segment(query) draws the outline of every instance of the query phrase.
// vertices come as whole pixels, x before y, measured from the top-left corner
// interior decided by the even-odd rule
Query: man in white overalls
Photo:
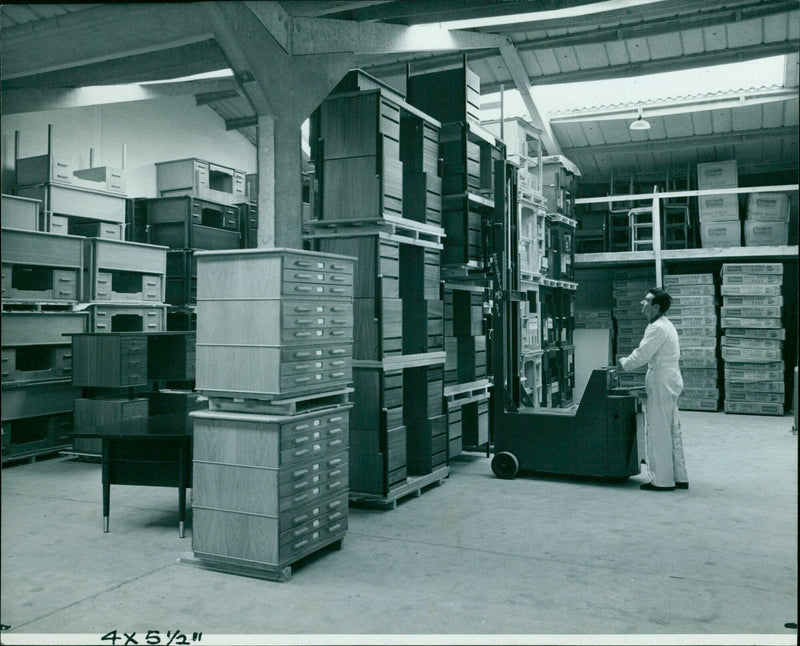
[[[688,489],[688,480],[684,458],[677,402],[683,386],[679,365],[680,352],[679,338],[674,326],[665,316],[672,302],[670,295],[663,290],[655,288],[650,290],[641,302],[643,315],[647,317],[649,324],[639,345],[628,357],[621,358],[618,363],[620,370],[627,371],[648,364],[645,382],[647,400],[645,404],[646,420],[646,459],[652,482],[640,485],[641,489],[653,491],[670,491],[676,488]]]

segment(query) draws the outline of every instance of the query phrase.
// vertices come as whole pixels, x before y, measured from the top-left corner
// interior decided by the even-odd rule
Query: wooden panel
[[[3,346],[13,346],[55,344],[60,345],[70,340],[64,334],[77,333],[87,332],[88,314],[84,312],[3,312],[0,330]]]
[[[68,379],[62,382],[54,382],[42,384],[31,384],[16,386],[4,386],[0,392],[1,400],[0,411],[2,415],[2,420],[16,419],[61,413],[71,413],[73,408],[73,400],[80,396],[80,389],[73,387]]]
[[[320,108],[320,135],[323,140],[323,159],[327,161],[348,157],[374,155],[378,153],[376,145],[378,128],[379,94],[372,93],[358,96],[336,97],[324,101]]]
[[[2,195],[0,213],[0,223],[3,228],[10,228],[36,231],[38,229],[39,213],[41,207],[41,203],[37,201],[9,195]]]
[[[76,236],[65,236],[41,232],[10,229],[3,231],[0,237],[0,246],[3,262],[7,263],[66,268],[81,268],[83,260],[82,247],[84,239]]]
[[[398,355],[402,353],[403,318],[403,302],[399,299],[390,299],[356,298],[354,302],[354,337],[353,358],[361,360],[378,360],[387,356]]]
[[[382,189],[377,156],[370,156],[326,161],[323,168],[322,209],[322,220],[346,219],[374,219],[382,217],[381,200]]]
[[[220,510],[204,509],[195,502],[193,506],[193,519],[192,548],[196,554],[236,558],[258,563],[277,564],[279,560],[278,519]]]
[[[166,257],[167,249],[151,245],[124,241],[98,238],[88,238],[83,242],[86,255],[86,265],[93,273],[101,269],[127,271],[149,274],[164,274],[166,270]]]

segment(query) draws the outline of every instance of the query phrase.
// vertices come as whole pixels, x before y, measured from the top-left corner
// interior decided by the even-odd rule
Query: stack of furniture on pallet
[[[684,387],[678,402],[678,409],[686,410],[718,411],[719,404],[717,340],[718,336],[714,276],[708,273],[670,275],[663,278],[664,289],[674,298],[667,315],[679,334],[681,355],[680,362]]]
[[[438,140],[439,122],[405,102],[401,94],[358,70],[348,73],[311,117],[311,141],[317,188],[315,220],[305,222],[307,245],[317,251],[356,256],[354,287],[354,322],[353,373],[354,389],[350,436],[350,500],[392,508],[398,499],[410,493],[418,495],[426,484],[442,481],[447,474],[447,437],[442,405],[444,351],[443,332],[443,307],[440,291],[441,237],[441,179],[439,175]]]
[[[642,268],[637,270],[615,270],[612,286],[614,301],[613,317],[615,322],[616,331],[615,338],[616,342],[615,359],[627,356],[638,347],[648,323],[642,312],[641,302],[649,289],[655,286],[655,268]],[[631,371],[618,373],[619,383],[621,387],[643,387],[647,366]]]
[[[136,198],[128,202],[130,240],[168,246],[165,299],[169,306],[167,314],[167,326],[169,330],[193,330],[196,325],[197,266],[193,256],[194,250],[209,250],[251,248],[257,246],[257,206],[247,194],[248,183],[244,172],[203,160],[192,158],[155,163],[158,198]]]
[[[782,263],[727,263],[722,265],[722,293],[721,323],[724,333],[721,342],[721,352],[724,363],[725,387],[724,409],[726,413],[738,413],[768,415],[783,415],[785,398],[785,366],[783,358],[783,343],[786,338],[786,331],[782,323],[783,303],[782,293],[783,269]]]
[[[742,239],[738,195],[734,193],[700,195],[698,199],[698,210],[699,214],[701,246],[705,248],[718,247],[724,248],[741,246]],[[698,186],[699,191],[718,189],[738,188],[738,173],[736,160],[729,161],[697,164]]]
[[[279,580],[289,579],[292,563],[330,544],[340,545],[348,524],[348,444],[353,342],[353,257],[286,249],[253,249],[238,251],[198,251],[197,390],[209,397],[209,411],[193,411],[193,556],[183,560],[208,568]]]
[[[503,172],[497,173],[498,164],[505,164],[505,144],[480,124],[480,78],[463,64],[460,68],[440,72],[413,74],[407,78],[408,102],[441,121],[438,152],[442,169],[442,221],[446,236],[442,258],[443,296],[445,307],[444,343],[447,358],[444,370],[447,456],[449,460],[460,454],[463,448],[490,447],[488,358],[484,314],[491,274],[487,242],[495,212],[498,186],[502,186]]]

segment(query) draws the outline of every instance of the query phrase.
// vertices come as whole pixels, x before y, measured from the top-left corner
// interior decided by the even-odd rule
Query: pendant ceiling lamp
[[[651,127],[649,122],[643,118],[641,105],[638,108],[638,118],[630,124],[629,128],[632,130],[647,130]]]

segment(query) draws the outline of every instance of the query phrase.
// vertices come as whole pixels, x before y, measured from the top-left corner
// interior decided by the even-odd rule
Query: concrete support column
[[[268,116],[260,116],[258,122],[259,219],[258,247],[273,247],[302,248],[302,183],[301,179],[302,165],[300,124],[294,119]]]

